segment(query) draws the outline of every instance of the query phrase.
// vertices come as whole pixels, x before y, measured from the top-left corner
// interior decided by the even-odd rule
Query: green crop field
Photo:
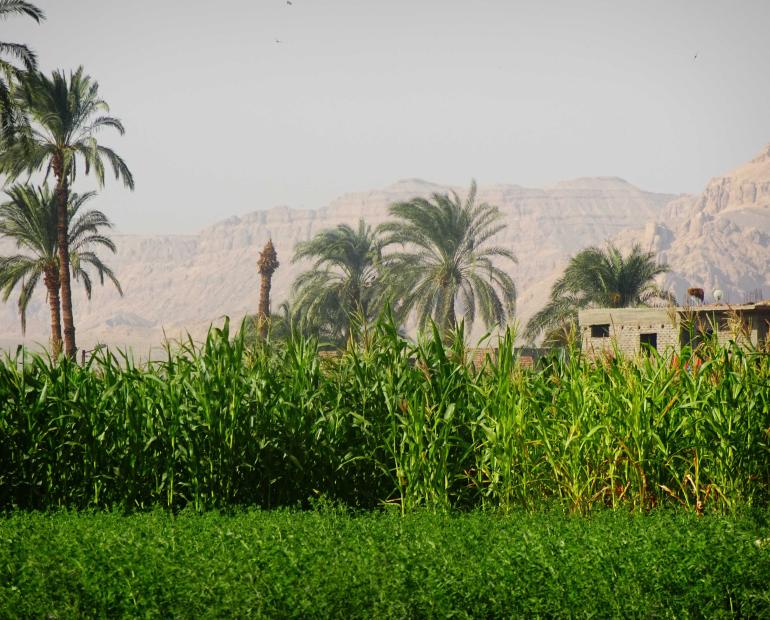
[[[532,370],[517,365],[510,332],[500,341],[499,354],[478,368],[469,363],[461,333],[448,345],[437,337],[413,345],[400,338],[391,324],[382,323],[338,357],[321,356],[314,340],[253,344],[225,329],[211,331],[205,343],[170,350],[165,360],[139,365],[102,351],[84,367],[23,353],[0,363],[0,588],[0,618],[150,617],[770,617],[770,512],[770,358],[762,352],[708,343],[680,354],[589,362],[577,350],[547,358]]]
[[[0,362],[0,581],[0,617],[625,617],[770,617],[770,537],[768,503],[770,488],[770,362],[767,353],[711,343],[681,354],[590,362],[576,351],[553,355],[531,370],[517,365],[510,332],[500,340],[498,355],[479,367],[469,364],[461,333],[448,345],[437,337],[414,344],[401,339],[392,325],[383,322],[338,357],[320,356],[316,341],[298,338],[285,344],[252,343],[225,328],[211,331],[205,343],[170,349],[165,360],[143,364],[102,351],[84,367],[24,353]]]
[[[476,512],[450,515],[420,511],[407,515],[370,511],[353,517],[340,510],[284,511],[247,511],[226,515],[185,511],[175,517],[162,511],[124,516],[108,513],[19,513],[0,521],[0,617],[7,618],[140,618],[285,617],[308,618],[646,617],[768,617],[770,613],[770,530],[767,511],[727,517],[662,510],[646,516],[606,510],[590,517],[565,515],[557,512],[496,514]]]
[[[213,330],[204,344],[170,351],[166,360],[140,366],[104,353],[83,368],[65,361],[57,365],[32,354],[0,362],[0,509],[117,508],[129,510],[153,507],[209,509],[240,505],[266,508],[303,505],[317,497],[361,509],[396,503],[405,513],[417,507],[465,509],[480,507],[506,510],[558,505],[570,512],[586,513],[604,506],[643,511],[666,505],[702,512],[729,512],[741,506],[767,506],[770,489],[770,355],[731,347],[707,346],[694,353],[592,363],[576,353],[544,360],[536,371],[516,365],[510,333],[501,340],[499,359],[476,369],[466,362],[461,334],[446,348],[438,337],[415,345],[398,338],[393,327],[383,323],[369,334],[365,343],[333,359],[320,358],[314,341],[298,339],[283,346],[254,348],[223,330]]]

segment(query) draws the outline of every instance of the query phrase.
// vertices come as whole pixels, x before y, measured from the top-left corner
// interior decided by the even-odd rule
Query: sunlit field
[[[694,616],[760,616],[770,613],[770,530],[768,509],[770,402],[770,358],[762,352],[711,343],[681,353],[590,361],[576,349],[555,352],[530,369],[518,364],[510,332],[500,340],[498,350],[477,367],[460,330],[448,342],[438,333],[414,345],[385,320],[338,354],[320,351],[315,339],[259,340],[247,330],[212,329],[202,345],[191,342],[169,348],[165,360],[135,364],[130,357],[99,350],[84,367],[22,351],[0,363],[0,541],[0,617],[188,617],[192,616],[327,617]]]
[[[607,510],[588,517],[567,518],[558,512],[496,514],[485,512],[445,514],[420,511],[402,517],[395,512],[351,514],[317,506],[315,511],[237,511],[233,514],[153,511],[128,517],[110,513],[17,513],[0,523],[0,617],[181,617],[475,618],[480,617],[766,617],[770,612],[770,543],[767,514],[760,511],[727,517],[662,510],[645,516]]]
[[[699,513],[728,513],[742,506],[767,506],[770,478],[770,357],[762,352],[706,344],[693,353],[590,362],[576,351],[555,353],[531,370],[518,366],[510,333],[500,340],[498,355],[477,368],[468,362],[459,332],[447,348],[437,336],[414,345],[400,338],[391,324],[382,323],[337,357],[319,356],[316,341],[298,338],[283,344],[249,342],[225,328],[212,330],[204,344],[172,348],[164,361],[134,365],[131,360],[101,351],[84,367],[31,354],[7,358],[0,366],[0,500],[4,509],[97,508],[144,509],[155,507],[202,510],[238,506],[304,506],[315,498],[361,509],[393,505],[405,513],[419,507],[441,510],[483,508],[505,511],[559,507],[570,514],[613,508],[641,512],[671,506]]]

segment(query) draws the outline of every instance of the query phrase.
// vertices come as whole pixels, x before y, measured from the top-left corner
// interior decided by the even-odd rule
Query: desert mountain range
[[[701,195],[674,195],[646,192],[616,177],[580,178],[537,190],[509,184],[479,187],[479,199],[499,206],[508,225],[495,241],[512,249],[519,261],[511,272],[518,289],[517,319],[523,323],[544,304],[551,286],[571,256],[584,247],[613,240],[625,248],[637,241],[671,265],[673,271],[662,281],[681,301],[688,286],[701,286],[708,292],[721,288],[727,301],[738,303],[757,296],[770,297],[770,144],[754,159],[726,175],[712,180]],[[361,217],[374,226],[385,220],[389,203],[453,189],[462,195],[468,187],[446,187],[417,179],[407,179],[380,190],[343,195],[325,207],[313,210],[277,207],[219,221],[196,235],[114,235],[119,254],[107,257],[124,287],[125,296],[121,298],[110,286],[96,287],[89,303],[78,287],[74,300],[79,346],[89,348],[98,342],[131,347],[140,355],[161,342],[164,334],[175,338],[188,331],[196,338],[226,314],[236,320],[256,311],[259,281],[256,266],[257,254],[269,237],[273,239],[281,264],[273,280],[273,308],[289,296],[292,279],[308,265],[290,263],[294,245],[323,229],[342,223],[355,224]],[[48,342],[48,310],[42,285],[28,315],[27,339],[22,340],[14,296],[0,308],[0,344],[8,348],[20,343]],[[0,240],[0,256],[15,252],[7,240]]]

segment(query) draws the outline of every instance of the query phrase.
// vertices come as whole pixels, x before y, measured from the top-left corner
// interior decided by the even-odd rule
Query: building
[[[733,340],[761,348],[767,346],[770,323],[770,300],[761,302],[737,305],[715,304],[660,308],[641,307],[635,308],[599,308],[580,311],[578,319],[583,351],[590,356],[612,352],[616,349],[623,354],[633,356],[648,347],[664,352],[668,350],[679,350],[681,346],[695,343],[715,333],[720,344]]]

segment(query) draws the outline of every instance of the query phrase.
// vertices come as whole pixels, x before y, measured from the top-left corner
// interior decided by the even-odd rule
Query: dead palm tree
[[[270,238],[261,252],[257,263],[260,276],[260,290],[258,316],[259,334],[262,339],[267,337],[269,317],[270,317],[270,300],[271,280],[274,272],[276,271],[280,264],[277,259],[277,254]]]
[[[60,355],[62,346],[60,307],[59,255],[57,245],[57,208],[55,194],[46,186],[37,188],[25,185],[15,185],[5,192],[9,200],[0,205],[0,234],[16,242],[17,247],[25,253],[0,258],[0,291],[3,295],[3,301],[7,301],[13,291],[19,286],[18,306],[23,335],[26,329],[26,315],[29,303],[41,277],[46,288],[50,314],[52,356],[56,358]],[[88,268],[94,268],[102,285],[107,277],[122,295],[120,284],[112,271],[95,253],[96,247],[103,247],[115,253],[115,244],[101,232],[105,228],[111,228],[112,224],[104,214],[95,210],[81,212],[81,207],[94,196],[94,191],[81,195],[71,194],[68,206],[70,263],[73,277],[82,283],[90,300],[92,291],[92,278]]]
[[[0,149],[0,172],[13,179],[23,174],[41,170],[53,174],[56,180],[55,194],[57,207],[57,244],[65,354],[74,360],[77,351],[71,294],[67,207],[71,183],[76,179],[79,163],[86,175],[93,171],[99,185],[103,185],[105,173],[105,160],[110,164],[117,180],[121,179],[127,188],[134,189],[133,176],[122,158],[111,149],[99,143],[96,138],[97,132],[104,128],[112,128],[123,134],[123,124],[116,118],[102,114],[109,111],[107,103],[98,97],[98,83],[90,78],[81,67],[68,75],[60,71],[53,72],[51,79],[39,72],[27,73],[17,91],[17,101],[27,117],[16,132],[13,142]]]

